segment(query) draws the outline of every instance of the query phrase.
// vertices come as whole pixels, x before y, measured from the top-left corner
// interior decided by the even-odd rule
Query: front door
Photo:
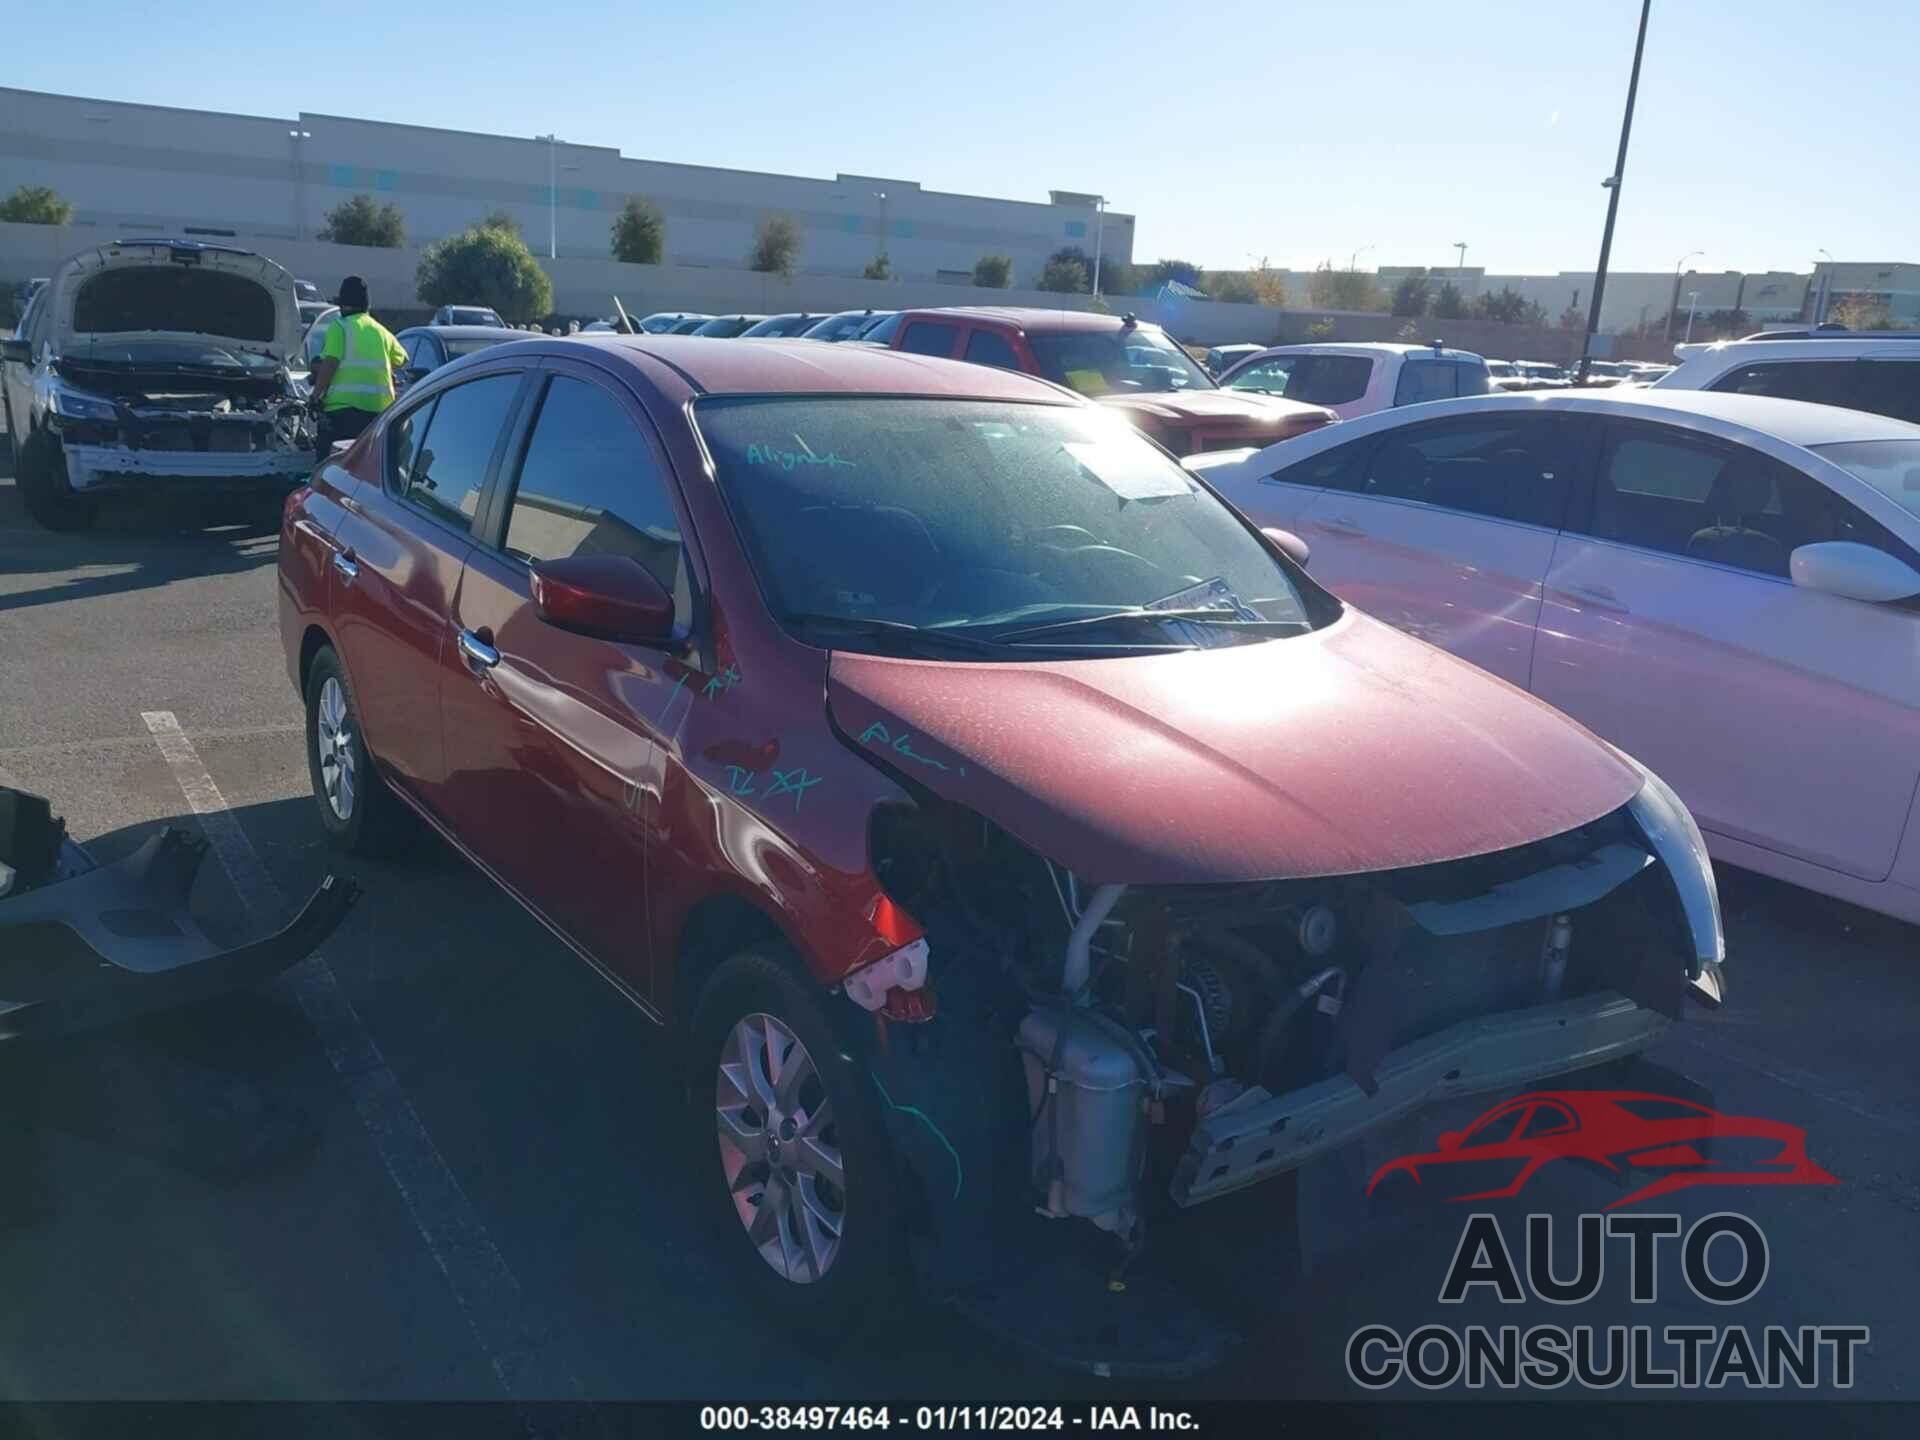
[[[1325,486],[1292,526],[1311,546],[1311,572],[1319,582],[1366,612],[1523,687],[1529,682],[1541,590],[1568,493],[1572,456],[1571,421],[1542,416],[1499,413],[1467,420],[1440,420],[1390,431],[1357,464],[1322,478]]]
[[[657,817],[663,782],[657,723],[676,696],[667,652],[561,630],[543,619],[531,597],[532,564],[583,554],[626,556],[652,573],[672,594],[682,630],[692,608],[680,526],[664,460],[639,405],[596,372],[552,362],[516,460],[502,465],[489,540],[475,546],[461,580],[442,683],[442,711],[454,828],[479,858],[526,901],[621,981],[644,996],[654,990],[645,937],[646,825]]]
[[[342,501],[346,512],[333,538],[338,549],[333,586],[336,631],[369,749],[384,775],[437,813],[446,813],[437,677],[449,636],[449,620],[459,576],[472,545],[471,528],[497,443],[523,377],[516,370],[484,376],[418,401],[403,401],[382,430],[382,485],[363,484]]]
[[[1561,539],[1548,576],[1533,689],[1643,762],[1674,786],[1703,829],[1869,881],[1889,875],[1920,775],[1920,613],[1900,605],[1871,605],[1794,586],[1787,565],[1793,547],[1822,540],[1852,540],[1891,550],[1918,567],[1920,560],[1873,520],[1810,476],[1743,448],[1661,425],[1612,422],[1588,511]]]

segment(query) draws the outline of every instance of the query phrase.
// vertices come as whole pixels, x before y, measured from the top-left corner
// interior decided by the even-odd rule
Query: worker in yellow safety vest
[[[395,399],[394,371],[407,365],[407,352],[387,329],[368,313],[369,296],[365,278],[352,274],[343,280],[335,301],[341,312],[331,324],[312,374],[312,404],[321,412],[316,446],[319,459],[325,460],[336,441],[355,439]]]

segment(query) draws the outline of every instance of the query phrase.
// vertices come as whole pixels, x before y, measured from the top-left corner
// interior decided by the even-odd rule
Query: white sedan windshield
[[[1851,442],[1810,447],[1818,454],[1838,465],[1877,490],[1912,515],[1920,518],[1920,439],[1907,440]]]

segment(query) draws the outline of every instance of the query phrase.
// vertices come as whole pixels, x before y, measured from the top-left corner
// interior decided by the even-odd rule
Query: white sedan
[[[1292,531],[1310,547],[1313,576],[1354,605],[1472,661],[1564,710],[1669,779],[1694,813],[1716,857],[1920,923],[1920,427],[1869,414],[1757,396],[1640,389],[1490,396],[1381,412],[1254,451],[1221,452],[1185,462],[1259,525]]]

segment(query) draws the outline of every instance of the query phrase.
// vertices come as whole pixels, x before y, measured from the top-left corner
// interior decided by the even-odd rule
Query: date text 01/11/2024
[[[931,1433],[974,1431],[1149,1431],[1169,1433],[1194,1433],[1201,1427],[1192,1411],[1147,1406],[1092,1406],[1082,1410],[1056,1406],[996,1406],[992,1405],[916,1406],[911,1412],[887,1406],[805,1406],[708,1406],[701,1409],[700,1424],[704,1431],[772,1431],[889,1430],[896,1428]]]

